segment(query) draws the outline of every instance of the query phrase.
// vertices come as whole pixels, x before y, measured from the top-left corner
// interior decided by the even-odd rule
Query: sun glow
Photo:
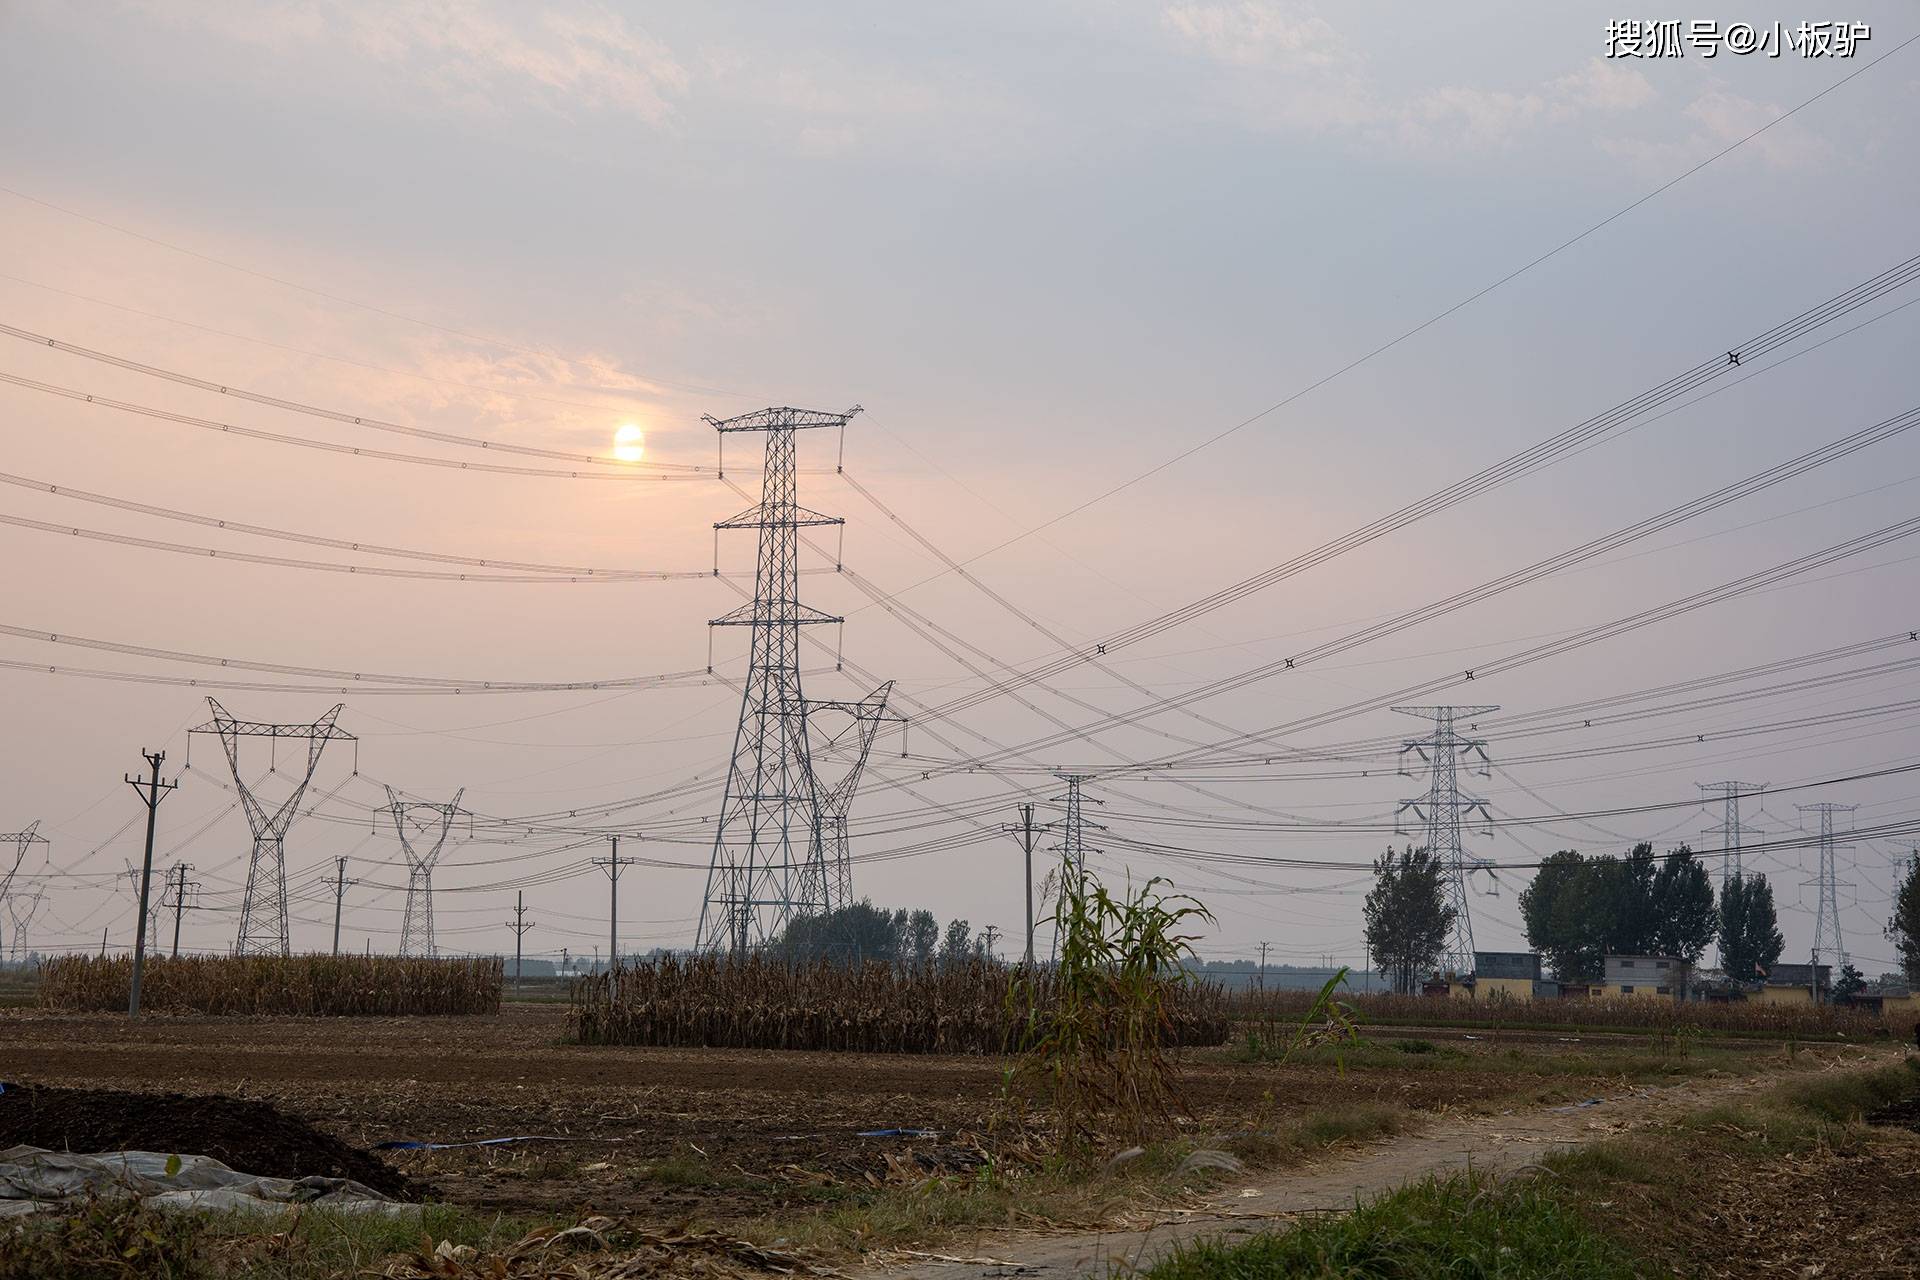
[[[640,427],[632,422],[619,427],[614,435],[613,458],[625,462],[640,462],[644,455],[644,434]]]

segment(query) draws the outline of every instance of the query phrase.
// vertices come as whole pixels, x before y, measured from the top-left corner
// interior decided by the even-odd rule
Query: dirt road
[[[1355,1204],[1429,1175],[1479,1171],[1508,1175],[1538,1162],[1546,1155],[1763,1090],[1779,1082],[1775,1073],[1746,1076],[1698,1078],[1675,1084],[1613,1091],[1579,1102],[1487,1115],[1456,1115],[1431,1120],[1419,1131],[1351,1149],[1309,1165],[1266,1175],[1243,1175],[1203,1197],[1189,1211],[1147,1217],[1104,1231],[1046,1235],[983,1234],[934,1256],[892,1255],[867,1273],[896,1280],[987,1280],[992,1277],[1027,1276],[1048,1280],[1108,1274],[1111,1267],[1145,1263],[1177,1243],[1203,1238],[1226,1238],[1267,1230],[1307,1215],[1350,1210]],[[1860,1050],[1847,1054],[1855,1062],[1898,1059],[1898,1050]]]

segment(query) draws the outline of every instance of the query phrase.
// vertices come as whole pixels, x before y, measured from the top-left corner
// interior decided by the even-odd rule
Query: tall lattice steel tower
[[[393,820],[409,870],[400,948],[401,956],[436,957],[431,880],[433,868],[457,819],[467,815],[458,807],[465,790],[457,791],[452,801],[444,804],[405,800],[390,785],[386,788],[390,804],[385,811]]]
[[[1796,806],[1801,813],[1816,813],[1819,818],[1819,869],[1817,879],[1819,894],[1813,949],[1813,963],[1818,966],[1822,954],[1828,954],[1836,971],[1849,962],[1840,927],[1838,889],[1843,885],[1837,878],[1835,854],[1837,848],[1852,847],[1848,845],[1836,845],[1833,820],[1836,813],[1852,813],[1857,806],[1826,803]]]
[[[1463,844],[1463,825],[1476,815],[1490,825],[1491,818],[1485,801],[1460,791],[1458,767],[1463,758],[1479,761],[1475,771],[1486,777],[1489,764],[1484,740],[1460,735],[1455,722],[1500,709],[1496,706],[1447,706],[1396,706],[1391,710],[1434,721],[1434,732],[1424,738],[1404,741],[1400,756],[1415,752],[1428,767],[1429,787],[1424,795],[1401,802],[1398,813],[1410,811],[1424,826],[1425,847],[1439,859],[1444,872],[1447,903],[1456,913],[1445,965],[1448,972],[1461,976],[1473,973],[1475,951],[1468,897],[1468,878],[1474,870],[1490,865],[1487,860],[1469,855]]]
[[[808,725],[814,734],[809,756],[815,770],[818,843],[810,855],[800,894],[803,900],[824,902],[826,911],[838,910],[853,902],[850,841],[848,827],[849,810],[877,734],[886,722],[903,722],[903,717],[886,709],[893,682],[888,680],[859,701],[811,700],[807,702]],[[830,784],[822,774],[838,765],[840,774]]]
[[[344,705],[338,704],[311,725],[239,721],[214,699],[208,698],[214,719],[190,732],[218,734],[253,838],[253,843],[234,954],[286,955],[290,953],[289,921],[286,886],[285,839],[327,743],[336,740],[358,741],[335,723]],[[251,737],[265,737],[275,750],[281,738],[305,741],[307,748],[305,766],[290,794],[279,805],[269,808],[241,775],[240,740]],[[277,756],[272,767],[277,772]]]
[[[800,627],[843,621],[799,601],[798,540],[801,527],[844,523],[797,504],[796,433],[802,430],[844,426],[858,409],[836,413],[774,407],[726,420],[707,419],[719,433],[760,432],[766,435],[761,502],[716,526],[715,530],[756,529],[759,533],[754,600],[712,621],[711,625],[750,627],[749,667],[696,940],[702,949],[728,948],[738,955],[778,934],[796,912],[819,912],[827,907],[824,878],[807,876],[808,863],[820,847],[819,814],[807,732],[807,712],[799,666]]]
[[[1084,879],[1087,855],[1101,851],[1085,843],[1087,829],[1104,830],[1100,825],[1087,820],[1085,810],[1086,803],[1101,804],[1100,799],[1084,796],[1083,786],[1091,775],[1061,773],[1057,775],[1066,785],[1065,795],[1054,797],[1054,803],[1064,805],[1064,818],[1059,827],[1061,839],[1053,848],[1060,856],[1059,873],[1062,878],[1056,897],[1053,954],[1057,957],[1060,938],[1060,921],[1064,913],[1068,888],[1066,877],[1072,876],[1077,883]]]
[[[1702,834],[1719,842],[1718,847],[1724,851],[1720,891],[1723,896],[1730,881],[1743,875],[1741,851],[1745,834],[1757,834],[1757,829],[1742,823],[1740,815],[1742,796],[1763,794],[1768,784],[1733,781],[1698,784],[1704,803],[1717,799],[1723,803],[1723,818],[1720,824],[1703,830]]]

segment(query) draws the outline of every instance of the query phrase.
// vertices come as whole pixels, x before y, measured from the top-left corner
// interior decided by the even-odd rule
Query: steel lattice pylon
[[[1054,803],[1065,805],[1064,820],[1060,827],[1061,841],[1053,847],[1060,855],[1060,872],[1062,879],[1057,893],[1054,920],[1053,958],[1058,956],[1062,919],[1065,914],[1068,890],[1067,876],[1073,876],[1075,890],[1083,886],[1088,852],[1102,852],[1088,845],[1085,838],[1087,829],[1102,830],[1106,828],[1086,820],[1084,805],[1090,800],[1097,805],[1102,801],[1084,796],[1083,785],[1092,775],[1062,773],[1057,775],[1067,786],[1066,794],[1054,798]]]
[[[1462,737],[1455,728],[1457,719],[1497,711],[1497,705],[1473,706],[1395,706],[1394,711],[1434,721],[1432,735],[1404,742],[1400,753],[1415,752],[1429,766],[1429,788],[1423,796],[1401,802],[1399,812],[1411,811],[1425,827],[1425,846],[1439,861],[1444,871],[1447,903],[1456,912],[1444,969],[1451,974],[1465,976],[1474,971],[1474,944],[1468,897],[1468,876],[1487,861],[1467,854],[1463,842],[1463,820],[1476,814],[1490,824],[1486,801],[1460,792],[1457,769],[1461,756],[1478,756],[1484,775],[1487,758],[1484,740]]]
[[[392,817],[408,867],[408,881],[400,949],[401,956],[433,957],[437,955],[434,930],[431,875],[456,819],[467,815],[459,807],[464,787],[446,804],[405,800],[390,786],[386,787],[390,805],[384,811]]]
[[[846,907],[853,902],[850,841],[848,829],[849,810],[878,731],[888,721],[901,722],[904,718],[886,709],[893,682],[887,681],[859,701],[809,700],[807,704],[808,723],[819,742],[810,746],[810,760],[816,765],[838,761],[845,769],[830,786],[816,772],[815,801],[818,814],[818,841],[801,882],[801,898],[823,902],[828,913]],[[847,717],[846,723],[830,733],[823,728],[822,720],[835,714]]]
[[[1723,820],[1719,825],[1703,830],[1705,836],[1718,838],[1723,852],[1723,861],[1720,891],[1723,897],[1731,880],[1743,877],[1742,847],[1744,835],[1754,833],[1757,829],[1740,821],[1741,797],[1765,793],[1767,784],[1735,781],[1724,781],[1697,785],[1702,793],[1703,803],[1717,798],[1723,802]]]
[[[288,955],[291,951],[286,887],[285,838],[327,743],[336,739],[358,741],[335,723],[344,705],[338,704],[311,725],[239,721],[214,699],[208,698],[214,719],[190,732],[218,734],[253,838],[253,843],[234,954]],[[305,769],[293,791],[276,807],[269,809],[241,777],[239,751],[240,739],[263,736],[275,744],[282,738],[302,740],[308,745]]]
[[[1837,971],[1849,962],[1840,927],[1838,893],[1842,883],[1837,880],[1835,854],[1837,848],[1851,846],[1835,844],[1833,820],[1836,813],[1852,813],[1858,806],[1828,803],[1795,806],[1801,813],[1816,813],[1819,818],[1819,869],[1817,880],[1819,895],[1813,950],[1813,964],[1818,966],[1822,954],[1831,954],[1835,980],[1840,976]]]
[[[729,948],[738,955],[779,933],[796,912],[820,912],[827,906],[825,878],[806,873],[821,844],[818,807],[807,732],[807,710],[799,668],[800,627],[843,621],[799,601],[798,529],[843,523],[797,503],[796,432],[806,429],[843,426],[859,409],[836,413],[772,407],[726,420],[706,419],[719,433],[762,432],[767,436],[761,502],[714,528],[759,530],[754,600],[712,621],[711,625],[750,627],[749,667],[696,940],[697,949]]]

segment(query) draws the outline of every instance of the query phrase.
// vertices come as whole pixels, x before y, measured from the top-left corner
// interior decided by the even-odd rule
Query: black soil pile
[[[1866,1117],[1868,1123],[1877,1126],[1905,1128],[1920,1134],[1920,1095],[1913,1095],[1877,1110]]]
[[[137,1150],[170,1154],[209,1156],[236,1170],[250,1174],[286,1178],[316,1176],[351,1179],[398,1199],[419,1199],[422,1189],[371,1153],[355,1148],[264,1102],[216,1095],[147,1094],[107,1090],[8,1085],[0,1095],[0,1151],[15,1144],[80,1153]]]

